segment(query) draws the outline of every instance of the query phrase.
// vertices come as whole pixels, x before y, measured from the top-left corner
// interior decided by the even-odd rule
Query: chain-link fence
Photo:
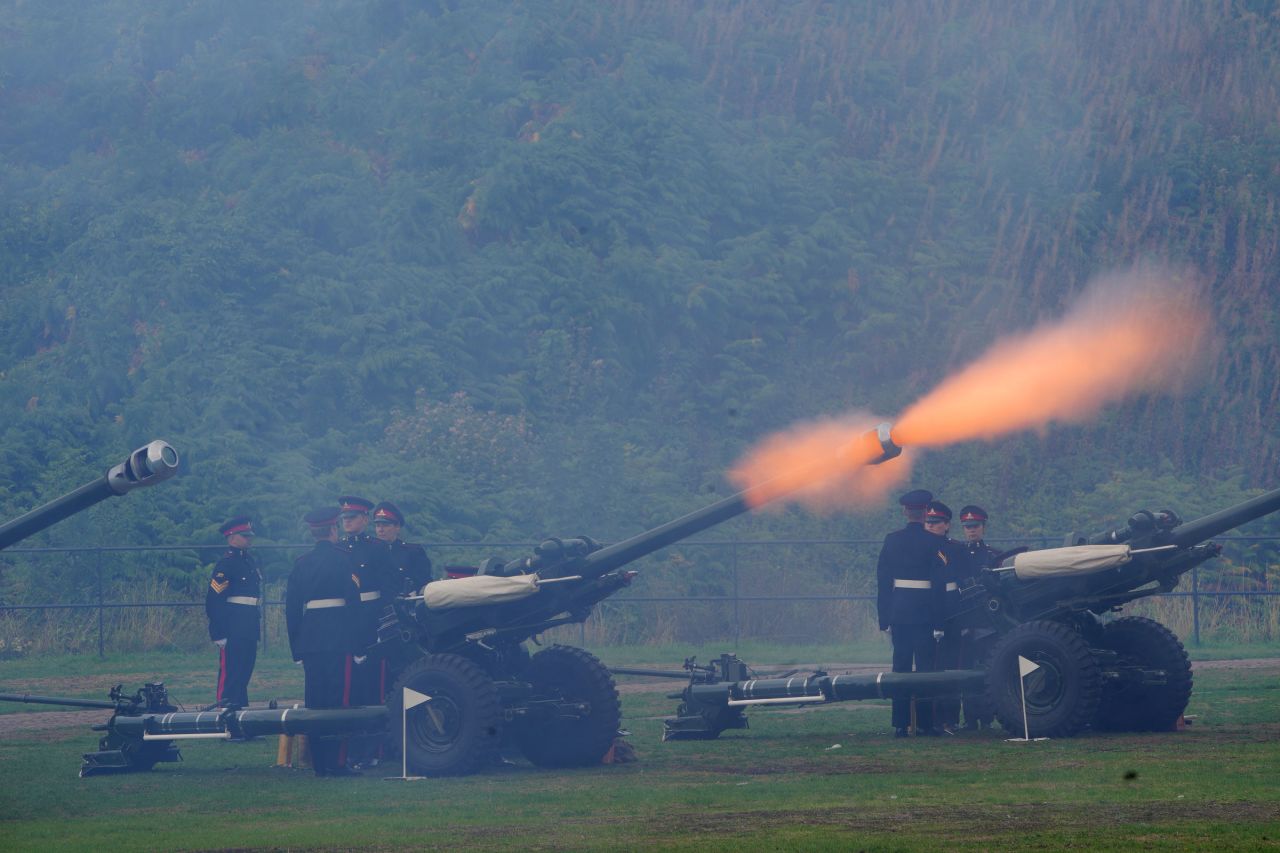
[[[869,640],[878,634],[874,597],[876,560],[881,540],[726,540],[681,542],[631,565],[640,572],[629,588],[599,604],[586,624],[557,628],[550,638],[590,645],[738,642],[745,640],[778,643],[842,643]],[[208,642],[202,592],[222,547],[177,545],[5,550],[0,561],[0,658],[34,654],[131,652],[154,649],[194,649]],[[1191,571],[1176,590],[1134,602],[1127,610],[1158,618],[1189,643],[1265,643],[1280,639],[1279,589],[1270,588],[1275,566],[1249,567],[1248,559],[1275,546],[1275,537],[1222,537],[1224,570],[1211,565]],[[263,645],[286,643],[282,604],[284,585],[294,557],[308,549],[308,545],[263,545],[254,549],[264,569]],[[439,573],[449,563],[473,564],[485,556],[513,557],[529,553],[534,543],[437,543],[425,543]],[[73,590],[55,601],[39,600],[44,589]],[[1046,548],[1058,542],[1021,540],[1017,543]],[[997,547],[1014,543],[993,540]]]

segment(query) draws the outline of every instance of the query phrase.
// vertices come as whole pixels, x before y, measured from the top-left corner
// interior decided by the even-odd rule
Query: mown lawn
[[[77,779],[80,753],[94,748],[93,713],[0,718],[0,849],[69,849],[383,848],[457,846],[469,849],[1063,849],[1280,849],[1280,662],[1276,661],[1198,666],[1189,729],[1169,734],[1099,735],[1029,744],[1005,743],[999,731],[946,739],[888,739],[888,709],[883,703],[847,703],[817,708],[751,711],[751,728],[711,742],[660,743],[661,721],[677,704],[663,695],[679,683],[621,678],[625,723],[641,759],[635,763],[571,771],[540,771],[524,763],[468,778],[404,783],[377,778],[317,779],[308,773],[274,768],[275,739],[242,744],[198,743],[184,747],[185,762],[135,776]],[[0,691],[65,692],[93,697],[108,680],[137,684],[163,670],[179,698],[198,705],[210,676],[205,658],[167,655],[123,660],[64,659],[0,664]],[[287,661],[268,656],[255,677],[254,697],[300,694],[300,676]],[[822,656],[822,650],[777,650],[772,659],[784,663]],[[72,690],[77,679],[97,682],[99,690]],[[673,658],[657,656],[627,662],[652,664]],[[24,713],[43,709],[9,705]]]

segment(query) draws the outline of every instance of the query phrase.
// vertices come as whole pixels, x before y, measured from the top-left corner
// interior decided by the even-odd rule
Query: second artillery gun
[[[970,669],[932,673],[902,680],[906,674],[795,677],[746,679],[746,666],[733,655],[723,655],[707,667],[687,660],[684,673],[618,669],[614,672],[689,679],[676,715],[666,719],[664,739],[708,739],[748,725],[743,711],[749,706],[885,698],[898,689],[920,698],[959,692],[978,695],[1007,730],[1032,737],[1069,737],[1089,728],[1107,731],[1167,731],[1174,727],[1189,703],[1193,681],[1189,657],[1176,635],[1153,619],[1131,616],[1103,620],[1133,600],[1174,590],[1185,573],[1222,553],[1220,545],[1208,540],[1280,509],[1279,488],[1213,514],[1185,522],[1173,511],[1137,511],[1123,528],[1092,537],[1068,536],[1066,546],[1016,554],[994,569],[982,570],[964,587],[947,627],[964,631],[964,662]],[[1020,674],[1019,656],[1037,665],[1024,679]],[[985,678],[974,681],[974,669]]]

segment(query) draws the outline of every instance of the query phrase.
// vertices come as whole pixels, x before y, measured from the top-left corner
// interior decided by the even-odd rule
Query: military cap
[[[926,490],[920,489],[916,489],[905,494],[899,498],[899,503],[906,507],[925,507],[933,498],[932,493]]]
[[[404,517],[400,510],[392,503],[388,501],[382,501],[374,507],[373,516],[374,523],[383,522],[389,523],[399,526],[404,526]]]
[[[340,513],[344,515],[351,514],[368,514],[373,506],[372,502],[364,498],[355,496],[348,495],[339,497]]]
[[[925,522],[931,522],[950,521],[952,518],[952,512],[948,506],[940,501],[932,500],[927,504],[925,516]]]
[[[304,515],[303,520],[308,525],[313,528],[320,528],[331,527],[336,525],[339,513],[338,508],[330,506],[312,510]]]
[[[219,528],[221,534],[227,537],[238,534],[246,536],[255,536],[250,518],[242,515],[234,517],[228,520]]]
[[[988,518],[987,512],[982,508],[976,505],[967,505],[960,510],[960,521],[962,525],[968,526],[985,524]]]

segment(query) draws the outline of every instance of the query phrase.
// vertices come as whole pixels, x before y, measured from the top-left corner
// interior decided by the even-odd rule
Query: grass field
[[[106,712],[66,712],[0,703],[0,841],[0,849],[151,849],[460,847],[466,849],[1102,849],[1280,849],[1280,659],[1198,662],[1190,709],[1197,719],[1186,731],[1165,734],[1099,735],[1029,744],[1006,743],[999,731],[939,739],[888,739],[888,707],[881,703],[847,703],[801,710],[754,710],[750,729],[710,742],[660,743],[661,718],[675,709],[665,694],[679,683],[620,678],[625,719],[639,762],[572,771],[540,771],[524,763],[468,778],[401,783],[377,778],[317,779],[309,773],[273,768],[274,738],[244,744],[198,743],[184,747],[185,762],[135,776],[77,779],[79,755],[96,745],[88,724],[105,719]],[[176,697],[191,707],[205,701],[211,679],[208,656],[155,655],[124,659],[65,658],[0,663],[0,690],[99,697],[112,682],[136,685],[163,672]],[[260,664],[250,693],[257,699],[300,696],[301,673],[287,661],[269,654]],[[739,649],[743,658],[762,665],[854,661],[879,650],[777,649]],[[683,652],[597,650],[608,662],[670,666]]]

